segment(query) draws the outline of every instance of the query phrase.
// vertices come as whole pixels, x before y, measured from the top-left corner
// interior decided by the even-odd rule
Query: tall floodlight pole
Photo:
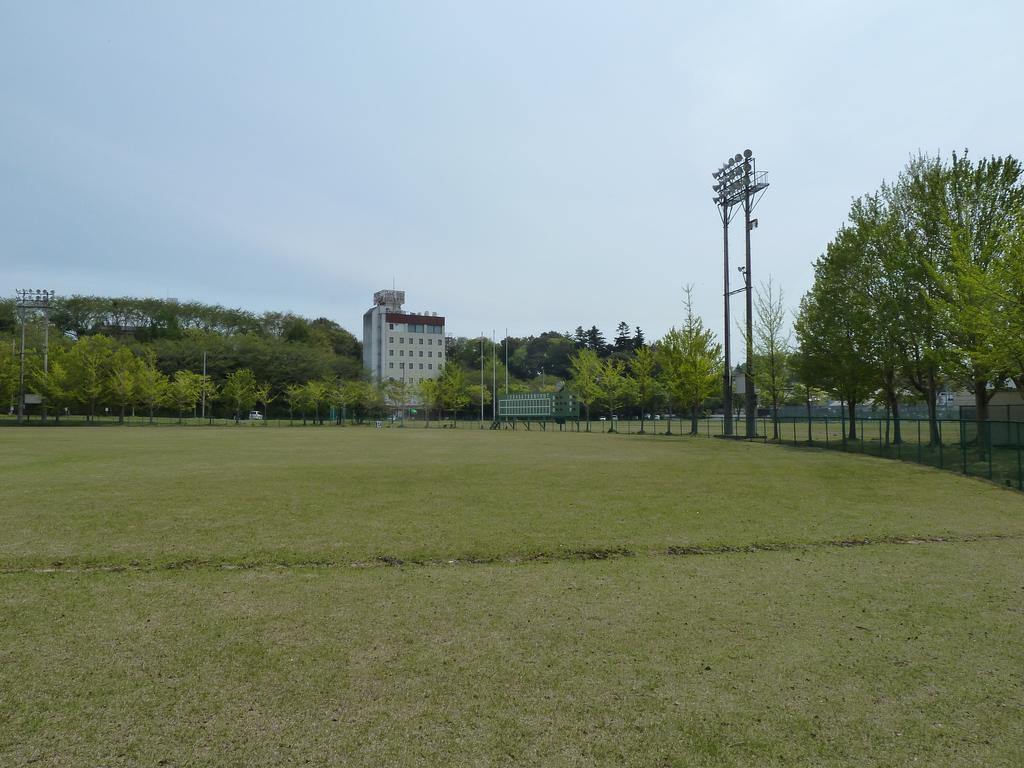
[[[30,310],[42,310],[44,321],[43,365],[44,374],[48,373],[48,335],[49,313],[55,294],[53,290],[33,289],[17,289],[16,294],[16,304],[21,324],[21,340],[19,386],[19,400],[17,422],[21,423],[24,419],[25,401],[25,356],[27,315]],[[44,421],[46,413],[44,407],[43,414]]]
[[[481,331],[480,342],[480,429],[483,429],[484,411],[484,404],[483,400],[484,394],[484,335]]]
[[[753,339],[751,261],[751,230],[757,226],[757,219],[751,219],[751,212],[768,186],[767,173],[756,171],[756,163],[751,150],[747,150],[728,159],[713,175],[717,182],[712,189],[717,193],[714,202],[720,207],[724,233],[724,291],[725,297],[724,362],[725,369],[724,382],[725,434],[731,434],[731,369],[729,344],[730,330],[729,299],[735,293],[746,292],[746,332],[745,395],[746,437],[754,437],[756,433],[756,394],[753,379]],[[734,214],[733,207],[741,203],[744,213],[745,235],[745,266],[739,269],[744,277],[744,287],[735,291],[729,291],[728,238],[728,224]]]
[[[492,419],[495,425],[498,423],[498,405],[496,379],[496,353],[495,332],[492,328]]]
[[[201,409],[201,417],[204,421],[206,417],[206,386],[207,364],[207,353],[204,349],[203,354],[202,374]]]
[[[723,302],[724,306],[723,363],[723,436],[733,436],[732,401],[732,376],[730,352],[730,283],[728,227],[733,214],[731,204],[726,201],[724,173],[724,165],[712,174],[714,179],[723,179],[712,186],[717,195],[713,199],[718,207],[723,227]]]

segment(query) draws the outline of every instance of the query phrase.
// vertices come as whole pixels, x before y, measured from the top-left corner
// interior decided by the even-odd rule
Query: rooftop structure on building
[[[391,289],[377,291],[373,297],[373,306],[363,314],[363,363],[377,383],[391,379],[415,386],[427,379],[437,379],[445,361],[445,318],[432,311],[411,312],[404,309],[405,291]]]

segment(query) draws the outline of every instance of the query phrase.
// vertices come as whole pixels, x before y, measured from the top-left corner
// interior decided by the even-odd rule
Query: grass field
[[[702,439],[663,441],[597,434],[474,430],[71,428],[0,430],[3,502],[0,515],[0,765],[738,765],[1019,765],[1024,745],[1024,495],[925,467],[839,453]]]

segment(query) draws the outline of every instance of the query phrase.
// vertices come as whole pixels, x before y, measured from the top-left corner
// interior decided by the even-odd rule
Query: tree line
[[[965,152],[946,160],[921,154],[912,159],[893,182],[882,184],[878,190],[853,200],[847,221],[814,264],[814,285],[801,302],[794,327],[799,345],[796,367],[801,381],[821,388],[847,403],[850,439],[856,436],[856,404],[877,400],[894,418],[896,441],[900,440],[898,416],[901,401],[911,396],[926,403],[932,442],[938,442],[937,395],[948,385],[973,392],[979,429],[985,430],[991,396],[1011,383],[1024,392],[1024,189],[1020,162],[1011,156],[971,160]]]

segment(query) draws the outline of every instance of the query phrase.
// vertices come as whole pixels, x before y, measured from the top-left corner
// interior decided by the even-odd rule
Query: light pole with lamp
[[[730,324],[729,301],[732,294],[746,292],[746,338],[745,393],[746,437],[756,436],[756,394],[753,381],[753,351],[751,257],[751,230],[757,227],[757,219],[751,219],[751,213],[768,185],[766,172],[756,172],[756,161],[750,148],[730,158],[712,175],[716,180],[714,201],[720,208],[720,216],[723,223],[724,269],[724,371],[723,378],[724,434],[732,435],[732,391],[730,353]],[[745,227],[745,266],[739,268],[744,280],[744,287],[735,291],[729,291],[728,226],[735,213],[733,207],[742,203]]]
[[[51,303],[55,297],[55,292],[51,290],[37,289],[17,289],[16,294],[16,304],[21,324],[21,340],[19,386],[19,399],[17,421],[20,425],[24,420],[25,400],[25,354],[27,313],[31,310],[41,310],[44,318],[43,365],[44,375],[48,373],[48,338],[49,314]],[[46,413],[44,407],[43,414],[44,421]]]

